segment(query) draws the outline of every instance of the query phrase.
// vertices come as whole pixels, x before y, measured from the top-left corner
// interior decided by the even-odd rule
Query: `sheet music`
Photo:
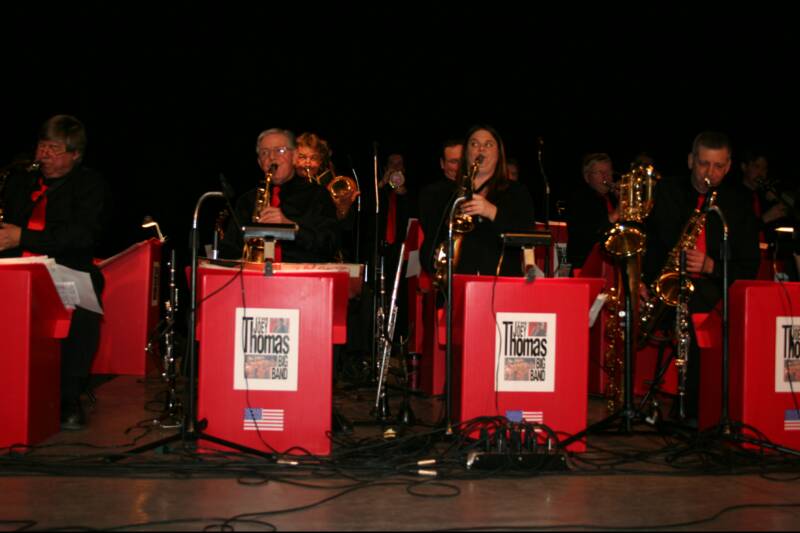
[[[605,303],[608,297],[607,293],[601,292],[596,298],[591,307],[589,313],[589,327],[592,328],[598,316],[600,311]]]
[[[89,273],[75,270],[56,263],[54,259],[46,256],[25,257],[0,259],[0,266],[14,264],[43,264],[47,269],[64,306],[70,309],[80,307],[99,314],[104,314],[96,296]]]

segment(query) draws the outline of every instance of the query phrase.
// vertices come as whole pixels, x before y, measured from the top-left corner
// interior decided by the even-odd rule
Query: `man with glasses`
[[[34,159],[40,164],[38,171],[29,172],[23,167],[9,176],[2,201],[6,208],[4,222],[0,228],[0,257],[40,255],[50,256],[59,264],[90,274],[94,289],[99,302],[103,284],[103,275],[93,263],[94,251],[100,241],[109,211],[109,193],[106,184],[98,173],[82,165],[87,142],[84,125],[73,116],[57,115],[46,121],[40,131]],[[101,315],[78,307],[73,311],[69,335],[62,341],[61,362],[61,428],[67,430],[82,429],[86,423],[79,397],[87,384],[93,357],[98,346]]]
[[[325,189],[303,177],[298,177],[295,168],[296,141],[293,132],[281,129],[267,129],[258,136],[256,145],[257,163],[264,174],[275,164],[270,187],[270,205],[263,207],[257,217],[257,223],[273,224],[278,223],[287,224],[296,223],[299,229],[293,241],[281,242],[281,262],[325,262],[332,261],[338,248],[339,239],[335,206]],[[220,253],[223,258],[238,259],[242,257],[244,243],[241,232],[236,223],[246,224],[251,222],[255,205],[257,190],[253,189],[239,198],[235,207],[236,217],[230,217],[223,241],[220,245]]]
[[[569,263],[576,268],[581,268],[595,245],[603,240],[605,234],[618,220],[616,192],[614,188],[614,181],[612,160],[608,154],[599,152],[585,154],[582,161],[582,169],[583,183],[574,188],[567,205],[568,243],[567,251]]]

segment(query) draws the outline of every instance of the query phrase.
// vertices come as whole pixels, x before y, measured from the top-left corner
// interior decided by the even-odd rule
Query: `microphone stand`
[[[467,200],[466,196],[459,196],[453,203],[450,210],[448,218],[448,230],[447,239],[448,243],[447,264],[447,291],[445,308],[446,320],[446,340],[445,363],[445,419],[444,423],[446,435],[453,435],[452,424],[452,360],[453,356],[452,349],[452,333],[453,281],[454,275],[453,266],[454,244],[454,219],[457,211],[460,205]]]
[[[225,198],[224,192],[216,191],[203,193],[197,202],[194,211],[190,238],[191,268],[188,345],[187,355],[188,359],[188,406],[180,433],[136,448],[127,452],[109,457],[108,461],[115,462],[135,454],[159,448],[173,442],[181,441],[185,448],[192,450],[196,449],[198,440],[203,439],[241,452],[257,456],[274,463],[276,459],[274,454],[264,452],[235,443],[207,434],[202,431],[207,425],[207,420],[197,421],[197,396],[196,391],[197,369],[196,361],[197,357],[196,325],[197,315],[197,277],[199,236],[198,225],[199,211],[202,204],[206,199],[214,197]]]
[[[544,141],[541,136],[537,138],[538,150],[537,154],[538,164],[545,188],[544,219],[545,228],[549,233],[550,229],[549,217],[550,219],[550,185],[544,169],[543,160],[543,151]],[[545,268],[545,277],[548,277],[550,273],[550,251],[545,256],[544,264]],[[550,245],[554,247],[556,245],[552,244]]]
[[[378,146],[377,142],[373,142],[373,174],[375,201],[374,225],[372,279],[373,286],[372,297],[372,312],[371,316],[373,320],[371,349],[370,370],[370,382],[375,383],[377,378],[376,374],[377,368],[377,344],[376,340],[379,334],[377,317],[378,311],[378,272],[379,254],[380,210],[378,167]]]
[[[708,208],[708,211],[716,213],[722,223],[723,229],[723,236],[721,254],[723,265],[722,324],[722,393],[721,412],[719,426],[721,433],[728,436],[731,432],[731,421],[729,415],[729,303],[728,299],[729,237],[729,227],[722,211],[718,206],[714,205]]]
[[[359,193],[356,199],[356,210],[355,233],[355,263],[360,263],[360,239],[361,233],[360,229],[361,221],[361,193],[360,195],[361,187],[360,182],[355,167],[351,162],[351,168]]]

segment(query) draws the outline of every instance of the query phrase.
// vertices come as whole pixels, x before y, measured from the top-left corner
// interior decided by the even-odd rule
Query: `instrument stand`
[[[398,423],[405,426],[412,426],[416,424],[416,418],[411,406],[410,399],[410,387],[408,359],[408,339],[400,338],[400,360],[403,367],[403,376],[402,403],[397,416]]]
[[[650,415],[645,418],[646,422],[653,425],[660,422],[663,417],[658,398],[658,394],[665,394],[674,395],[664,392],[661,388],[664,376],[669,368],[670,364],[674,358],[674,351],[671,351],[664,361],[664,353],[669,343],[669,340],[662,340],[658,346],[658,356],[654,370],[654,375],[647,392],[639,404],[638,410],[642,413],[648,412],[646,408],[650,404]]]
[[[561,445],[564,449],[571,444],[580,440],[589,434],[608,430],[618,423],[618,430],[620,434],[631,435],[635,423],[644,423],[644,416],[634,407],[633,396],[633,353],[632,300],[629,288],[627,269],[621,268],[625,290],[624,329],[625,333],[624,356],[625,370],[623,380],[623,404],[620,409],[604,419],[592,424],[582,431],[562,441]]]
[[[205,440],[247,454],[253,455],[271,462],[276,462],[275,454],[265,452],[207,434],[203,431],[207,425],[207,420],[198,420],[196,411],[197,399],[196,389],[197,381],[197,342],[195,338],[197,322],[197,279],[199,236],[197,221],[201,204],[208,197],[224,197],[223,192],[205,192],[197,202],[194,213],[190,239],[191,257],[191,280],[188,348],[187,352],[188,362],[188,406],[180,432],[176,434],[107,458],[108,462],[117,462],[133,455],[160,448],[166,448],[168,444],[179,442],[186,451],[196,452],[198,441]]]

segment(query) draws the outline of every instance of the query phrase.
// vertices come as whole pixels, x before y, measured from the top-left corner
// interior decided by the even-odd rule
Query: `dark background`
[[[587,151],[609,151],[618,170],[625,170],[636,153],[649,150],[663,175],[684,171],[693,136],[706,128],[729,132],[737,149],[756,142],[770,149],[772,173],[789,182],[796,178],[792,158],[796,149],[798,38],[792,15],[771,8],[683,7],[665,3],[619,13],[573,6],[545,11],[538,3],[484,3],[475,7],[434,3],[365,7],[351,3],[313,4],[167,2],[163,4],[95,2],[68,4],[4,4],[0,9],[3,29],[0,38],[3,73],[0,113],[0,165],[33,148],[40,123],[55,113],[71,113],[85,122],[90,140],[85,162],[104,173],[116,193],[114,236],[105,246],[106,255],[152,235],[139,227],[143,215],[152,215],[175,242],[186,243],[195,201],[205,191],[219,189],[218,174],[223,171],[238,193],[254,187],[261,174],[255,163],[254,143],[258,133],[269,126],[316,132],[330,141],[339,173],[352,175],[353,166],[362,182],[372,179],[373,143],[377,141],[381,162],[391,150],[405,153],[411,184],[418,186],[438,177],[439,144],[447,137],[461,137],[474,122],[491,123],[505,137],[508,154],[522,161],[522,179],[532,188],[541,212],[541,177],[537,166],[536,137],[544,138],[544,162],[555,200],[564,198],[580,178],[580,156]],[[201,220],[208,233],[218,206],[208,206]]]

